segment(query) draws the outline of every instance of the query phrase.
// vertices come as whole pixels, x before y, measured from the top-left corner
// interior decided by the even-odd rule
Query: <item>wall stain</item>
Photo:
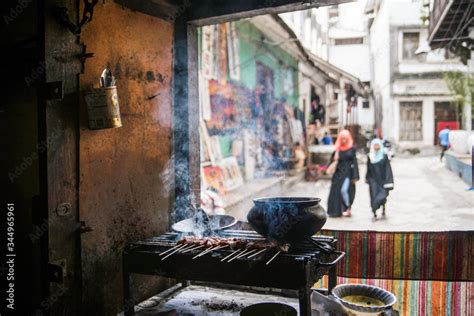
[[[154,81],[155,79],[154,73],[151,71],[147,71],[146,74],[146,80],[150,82],[150,81]]]

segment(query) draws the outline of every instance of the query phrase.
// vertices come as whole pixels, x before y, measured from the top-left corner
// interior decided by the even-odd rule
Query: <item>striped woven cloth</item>
[[[443,281],[474,281],[474,262],[473,258],[474,242],[474,231],[426,232],[385,232],[363,231],[345,231],[323,230],[323,234],[334,236],[338,239],[338,250],[346,252],[346,256],[337,266],[337,275],[352,278],[379,279],[393,279]]]
[[[474,282],[460,282],[426,281],[394,280],[372,279],[359,279],[338,277],[338,284],[348,283],[367,284],[377,286],[385,289],[393,293],[397,298],[397,302],[393,307],[403,316],[465,316],[474,315],[474,307],[473,303],[474,299]],[[323,287],[327,288],[327,277],[314,285],[319,288]]]

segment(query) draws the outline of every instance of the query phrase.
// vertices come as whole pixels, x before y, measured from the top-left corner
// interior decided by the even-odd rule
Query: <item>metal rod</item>
[[[248,257],[246,258],[249,259],[256,256],[261,253],[266,252],[264,251],[268,250],[268,248],[264,248]]]
[[[176,249],[170,253],[166,255],[166,256],[161,259],[161,261],[165,260],[167,258],[180,250],[182,248],[177,248],[179,249]]]
[[[222,262],[229,258],[240,251],[242,250],[240,249],[238,249],[236,250],[221,260],[221,262]]]
[[[280,250],[268,261],[267,261],[266,265],[269,265],[281,252],[281,250]]]
[[[191,251],[199,249],[205,246],[203,245],[197,245],[199,246],[195,246],[180,253],[185,253]]]
[[[159,256],[165,255],[165,254],[174,250],[177,248],[184,248],[182,247],[186,246],[186,244],[179,244],[159,254]]]

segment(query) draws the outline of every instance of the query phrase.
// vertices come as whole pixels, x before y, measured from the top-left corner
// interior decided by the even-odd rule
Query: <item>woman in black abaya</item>
[[[337,166],[331,181],[331,187],[328,202],[328,207],[327,211],[329,217],[351,216],[351,207],[355,197],[355,184],[359,179],[359,174],[355,148],[353,148],[353,140],[349,130],[342,130],[339,134],[335,145],[336,149],[331,158],[331,162],[337,162]]]
[[[394,189],[394,184],[392,171],[389,159],[385,153],[382,140],[377,138],[372,141],[367,163],[367,170],[366,181],[369,185],[370,196],[371,200],[371,207],[375,219],[377,216],[376,211],[382,206],[382,215],[385,216],[386,205],[386,201],[390,190]]]

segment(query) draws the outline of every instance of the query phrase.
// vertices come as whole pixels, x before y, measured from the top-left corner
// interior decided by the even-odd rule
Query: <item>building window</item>
[[[335,6],[333,6],[328,9],[328,15],[329,19],[337,19],[339,16],[339,9],[337,5]]]
[[[420,32],[404,32],[403,34],[403,38],[402,42],[403,46],[402,57],[405,60],[414,60],[418,59],[416,54],[415,53],[419,45],[420,36]]]
[[[364,100],[362,104],[362,108],[368,109],[370,106],[370,104],[368,100]]]
[[[357,37],[355,38],[347,38],[335,39],[335,45],[352,45],[363,44],[363,37]]]
[[[420,141],[423,139],[422,130],[422,102],[400,102],[400,132],[400,141]]]

